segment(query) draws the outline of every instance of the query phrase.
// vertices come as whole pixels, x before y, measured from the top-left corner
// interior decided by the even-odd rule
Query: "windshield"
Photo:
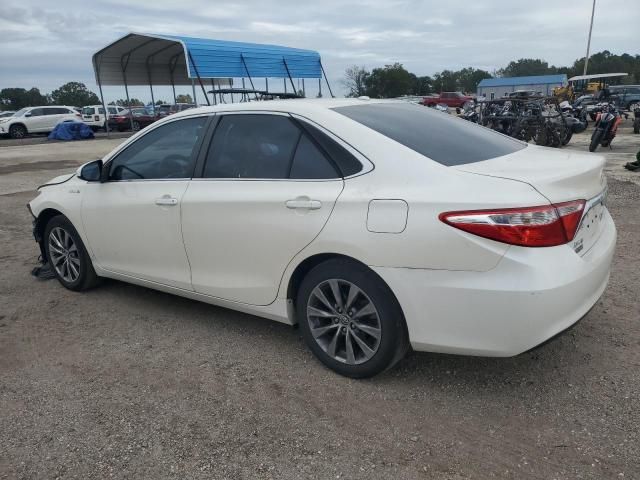
[[[389,102],[332,108],[337,112],[389,138],[443,165],[450,166],[473,163],[509,154],[525,148],[526,144],[478,125],[445,113],[435,111],[427,107],[402,102],[394,103]]]
[[[13,116],[17,117],[22,116],[28,111],[30,107],[28,107],[26,108],[20,109],[20,110],[16,112]]]

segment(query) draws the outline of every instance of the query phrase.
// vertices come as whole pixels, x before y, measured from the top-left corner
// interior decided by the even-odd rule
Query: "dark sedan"
[[[112,130],[124,131],[133,129],[133,131],[137,131],[149,125],[158,119],[145,108],[131,108],[131,116],[128,109],[121,112],[117,115],[111,116],[109,119],[109,128]]]

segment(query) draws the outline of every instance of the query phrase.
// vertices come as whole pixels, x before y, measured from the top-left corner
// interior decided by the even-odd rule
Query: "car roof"
[[[212,106],[203,106],[182,111],[171,116],[173,118],[189,116],[200,113],[232,112],[251,111],[272,111],[292,113],[302,115],[313,111],[326,110],[338,107],[349,106],[354,106],[379,103],[407,103],[402,101],[394,100],[365,99],[349,98],[334,98],[328,99],[322,98],[320,99],[299,99],[277,100],[247,102],[228,104],[220,104]]]

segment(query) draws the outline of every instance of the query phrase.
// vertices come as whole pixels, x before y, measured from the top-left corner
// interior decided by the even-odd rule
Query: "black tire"
[[[635,134],[639,134],[640,132],[640,118],[636,119],[635,118],[633,125],[633,133]]]
[[[304,341],[318,359],[326,366],[342,375],[353,378],[364,378],[376,375],[394,366],[406,353],[409,345],[406,325],[402,311],[393,293],[380,277],[368,268],[356,262],[345,259],[333,259],[322,263],[311,270],[302,281],[296,297],[296,315]],[[376,342],[375,337],[368,337],[364,330],[360,330],[358,326],[365,327],[364,315],[356,321],[357,313],[353,313],[353,319],[347,318],[347,310],[341,315],[342,321],[337,318],[323,319],[329,325],[334,321],[337,328],[326,333],[328,337],[336,336],[344,339],[341,343],[346,357],[346,340],[353,337],[352,343],[360,355],[359,363],[348,364],[346,359],[340,360],[326,352],[319,342],[324,336],[318,336],[318,341],[313,335],[307,311],[308,303],[316,301],[318,297],[312,297],[312,291],[330,280],[342,281],[341,299],[346,303],[348,296],[345,284],[350,283],[361,291],[353,302],[354,306],[358,300],[372,303],[376,311],[375,319],[379,322],[379,337],[377,348],[370,358],[363,360],[366,355],[364,350],[358,346],[353,332],[357,332],[358,338]],[[346,319],[346,323],[340,323]]]
[[[573,135],[573,131],[570,129],[568,129],[563,137],[562,142],[562,146],[563,146],[567,145],[570,141]]]
[[[23,125],[19,124],[15,124],[17,125],[12,125],[9,130],[9,134],[11,138],[16,139],[21,139],[26,137],[28,133],[28,132],[27,128]]]
[[[141,128],[140,123],[137,121],[133,121],[133,131],[139,131]]]
[[[81,291],[89,289],[96,286],[99,282],[99,278],[96,274],[90,258],[84,245],[78,233],[69,220],[61,214],[50,219],[45,228],[43,239],[47,261],[59,282],[67,289],[75,291]],[[54,259],[52,255],[50,243],[52,232],[59,232],[60,230],[67,233],[71,238],[75,247],[76,256],[71,252],[68,256],[73,258],[78,261],[73,265],[79,265],[77,278],[66,279],[59,271],[54,264]]]
[[[591,139],[591,141],[589,147],[589,151],[591,152],[595,152],[599,145],[603,136],[604,132],[601,128],[597,128],[593,133]]]

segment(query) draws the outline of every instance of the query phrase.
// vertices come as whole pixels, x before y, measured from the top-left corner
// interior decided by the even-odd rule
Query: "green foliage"
[[[376,68],[365,78],[366,91],[368,96],[376,98],[388,98],[397,97],[411,92],[415,84],[415,76],[409,72],[399,63],[395,63],[391,65],[386,65],[382,68]]]
[[[530,76],[552,74],[565,74],[569,77],[583,74],[584,58],[577,59],[571,66],[556,67],[541,59],[521,58],[496,71],[492,74],[485,70],[469,67],[456,71],[446,70],[436,73],[431,77],[427,76],[419,77],[408,71],[399,63],[374,69],[370,72],[363,66],[353,66],[346,69],[343,83],[347,89],[347,96],[357,97],[363,95],[385,98],[407,95],[425,95],[447,91],[475,92],[480,81],[486,78],[499,77]],[[630,74],[619,81],[629,84],[640,84],[640,55],[623,54],[618,56],[606,50],[592,55],[589,60],[588,74],[599,74],[621,72]]]
[[[51,97],[52,103],[60,105],[76,106],[81,107],[87,105],[93,105],[101,103],[98,97],[94,92],[87,89],[86,84],[79,82],[68,82],[52,92]]]
[[[0,91],[0,110],[18,110],[25,107],[31,106],[46,105],[50,102],[47,96],[40,93],[39,89],[34,87],[29,90],[22,88],[5,88]]]
[[[535,76],[538,75],[544,75],[554,73],[546,61],[539,59],[522,58],[516,61],[512,61],[504,68],[497,71],[497,76],[502,77]],[[554,71],[556,69],[552,67]]]
[[[194,103],[193,99],[192,99],[191,95],[187,94],[180,94],[176,96],[176,103]]]
[[[143,107],[144,103],[140,100],[136,98],[131,98],[128,105],[128,103],[126,99],[119,99],[114,102],[113,101],[108,104],[126,107],[130,106],[133,107]]]

